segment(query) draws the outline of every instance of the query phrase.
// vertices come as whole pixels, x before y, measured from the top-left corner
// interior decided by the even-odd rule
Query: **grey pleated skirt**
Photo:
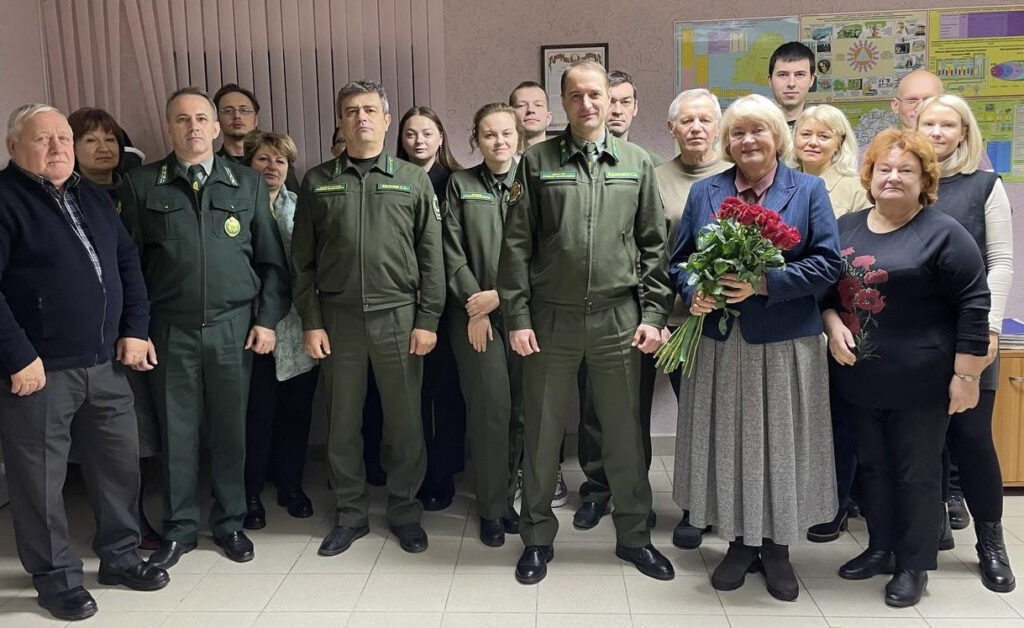
[[[673,498],[680,507],[689,511],[692,526],[714,525],[718,534],[728,541],[743,536],[747,545],[759,545],[763,537],[788,546],[803,538],[809,526],[833,519],[838,507],[830,414],[826,340],[823,334],[767,344],[750,344],[743,340],[737,325],[725,342],[701,338],[693,376],[683,377],[679,397]]]

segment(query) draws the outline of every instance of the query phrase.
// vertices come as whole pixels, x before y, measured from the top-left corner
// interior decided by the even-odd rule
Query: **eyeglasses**
[[[895,97],[896,100],[900,102],[908,105],[912,107],[915,107],[925,99],[919,98],[905,98]]]
[[[223,107],[218,110],[221,115],[234,116],[236,113],[243,116],[247,116],[255,114],[255,110],[253,108],[246,106],[240,107]]]

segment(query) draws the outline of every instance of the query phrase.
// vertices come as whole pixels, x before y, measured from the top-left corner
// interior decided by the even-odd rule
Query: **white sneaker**
[[[553,508],[563,507],[568,501],[568,493],[561,469],[559,468],[557,475],[554,496],[550,506]]]

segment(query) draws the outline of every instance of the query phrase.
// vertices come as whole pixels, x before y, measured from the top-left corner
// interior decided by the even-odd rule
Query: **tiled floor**
[[[356,542],[348,552],[328,559],[315,554],[322,538],[332,525],[332,497],[324,486],[324,463],[311,463],[306,487],[316,505],[314,519],[292,520],[265,494],[270,526],[251,535],[256,545],[256,559],[241,566],[225,559],[208,536],[171,571],[171,584],[160,592],[144,593],[97,585],[95,574],[98,563],[88,546],[93,522],[78,484],[70,487],[68,501],[76,549],[86,562],[86,583],[99,603],[100,613],[83,623],[97,626],[268,627],[344,626],[401,627],[574,627],[783,627],[840,626],[845,628],[1024,626],[1024,587],[1004,596],[987,591],[978,581],[971,529],[956,532],[957,549],[940,554],[940,569],[932,573],[927,595],[915,609],[891,609],[882,602],[883,576],[864,582],[843,582],[835,573],[839,564],[858,553],[867,541],[863,519],[852,520],[851,531],[832,544],[803,543],[792,548],[792,560],[803,586],[797,602],[778,602],[766,593],[762,576],[751,575],[742,589],[724,594],[711,588],[708,576],[725,552],[725,542],[710,535],[699,551],[682,551],[670,545],[671,532],[680,515],[669,494],[672,457],[656,457],[651,476],[659,519],[653,542],[675,563],[677,577],[668,583],[649,579],[615,557],[612,521],[607,517],[593,531],[574,530],[570,519],[579,499],[574,492],[568,506],[558,510],[561,527],[547,578],[537,586],[521,586],[512,574],[522,544],[512,536],[503,548],[487,548],[476,539],[477,527],[466,479],[452,508],[423,516],[431,547],[422,555],[406,555],[388,533],[383,516],[384,494],[376,488],[370,535]],[[36,606],[34,591],[16,556],[9,507],[0,509],[0,627],[59,625]],[[1024,496],[1007,496],[1005,523],[1011,561],[1024,572]],[[573,460],[565,465],[568,486],[578,488],[583,476]]]

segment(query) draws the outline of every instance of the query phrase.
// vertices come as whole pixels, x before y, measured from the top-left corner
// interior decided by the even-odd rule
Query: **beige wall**
[[[12,110],[19,105],[34,102],[45,102],[47,98],[43,77],[42,42],[39,14],[39,2],[35,0],[17,0],[4,2],[3,17],[0,21],[0,120],[4,126],[0,135],[6,136],[6,120]],[[7,163],[8,155],[5,145],[0,148],[0,163]]]

